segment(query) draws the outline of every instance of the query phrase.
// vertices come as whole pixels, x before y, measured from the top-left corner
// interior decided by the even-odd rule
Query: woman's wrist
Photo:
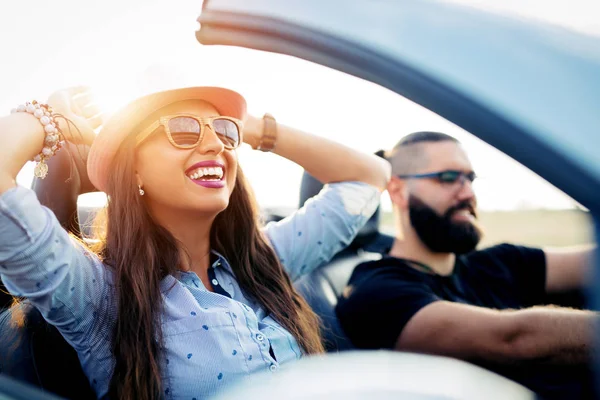
[[[46,177],[48,170],[46,162],[58,152],[64,144],[62,132],[59,127],[59,123],[57,117],[65,117],[55,113],[51,106],[45,104],[41,104],[34,100],[20,105],[11,111],[11,113],[28,113],[36,118],[43,127],[45,135],[43,147],[39,153],[32,158],[37,163],[34,172],[35,176],[42,179]]]
[[[267,152],[274,150],[276,144],[278,133],[278,125],[275,119],[272,115],[267,113],[261,119],[250,115],[246,118],[244,129],[244,142],[250,145],[255,150],[259,150]]]
[[[0,119],[0,169],[4,172],[15,178],[26,162],[32,159],[40,152],[44,145],[45,135],[44,129],[35,116],[28,113],[13,113]]]
[[[278,131],[277,123],[274,117],[271,114],[267,113],[263,116],[262,132],[259,143],[256,149],[266,152],[270,152],[274,150],[276,143]]]
[[[17,186],[16,183],[16,179],[9,174],[8,173],[0,172],[0,195],[6,191],[13,188]]]
[[[254,149],[256,149],[260,142],[260,136],[262,132],[262,119],[256,117],[248,114],[244,122],[243,135],[243,142],[249,145]]]

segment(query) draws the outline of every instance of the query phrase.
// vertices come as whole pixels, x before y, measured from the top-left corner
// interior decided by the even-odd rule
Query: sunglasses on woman
[[[460,181],[462,184],[466,181],[473,182],[477,175],[473,172],[466,172],[455,170],[445,170],[443,171],[429,173],[417,174],[398,175],[398,178],[405,179],[434,179],[441,183],[451,184]]]
[[[162,125],[170,143],[175,147],[181,149],[191,149],[199,145],[203,138],[207,127],[210,127],[215,133],[226,149],[230,150],[239,147],[242,141],[242,132],[243,122],[235,118],[225,116],[205,117],[198,117],[192,114],[182,114],[163,116],[157,121],[149,126],[137,135],[136,141],[138,145],[150,136],[155,130]]]

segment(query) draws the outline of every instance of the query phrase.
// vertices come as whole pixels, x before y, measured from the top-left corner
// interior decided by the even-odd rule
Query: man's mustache
[[[445,216],[446,218],[450,218],[455,212],[466,210],[470,212],[475,218],[478,218],[478,215],[475,206],[474,202],[471,200],[465,200],[448,209]]]

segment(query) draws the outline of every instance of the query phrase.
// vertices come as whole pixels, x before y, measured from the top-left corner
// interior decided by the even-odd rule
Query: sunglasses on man
[[[463,183],[467,181],[472,183],[475,179],[477,175],[473,172],[467,172],[456,170],[443,170],[445,171],[433,172],[431,173],[413,174],[398,175],[397,177],[403,179],[432,179],[436,180],[441,183],[452,184],[458,182]]]

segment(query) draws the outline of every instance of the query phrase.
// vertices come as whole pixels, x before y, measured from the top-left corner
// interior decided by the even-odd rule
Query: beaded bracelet
[[[41,104],[34,100],[20,105],[11,111],[12,113],[19,112],[26,112],[32,114],[37,118],[44,128],[45,134],[44,146],[39,154],[34,157],[31,161],[38,162],[34,170],[34,175],[43,180],[47,175],[48,171],[48,167],[45,161],[53,156],[60,150],[64,143],[63,136],[56,119],[58,115],[54,113],[51,107],[46,104]]]

